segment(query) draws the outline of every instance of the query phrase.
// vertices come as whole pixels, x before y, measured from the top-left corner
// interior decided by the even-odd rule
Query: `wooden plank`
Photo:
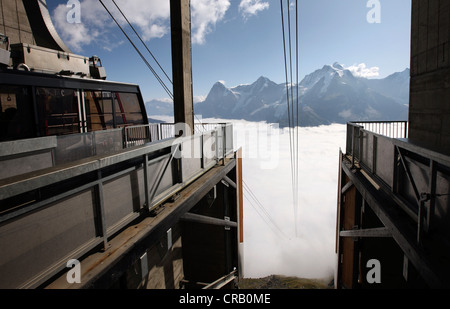
[[[235,182],[228,177],[226,175],[223,179],[223,180],[233,187],[235,190],[236,188],[237,187]]]
[[[343,156],[341,149],[339,149],[338,176],[337,200],[336,221],[336,230],[335,237],[336,235],[335,246],[335,253],[339,253],[339,237],[340,223],[341,213],[342,193],[341,187],[342,179],[342,169],[341,167]]]
[[[345,194],[347,191],[348,190],[353,186],[353,184],[350,180],[349,182],[345,184],[345,185],[342,189],[342,194]]]
[[[230,273],[220,278],[208,285],[207,285],[202,289],[220,289],[223,287],[236,279],[236,272],[235,270]]]
[[[227,227],[232,227],[236,228],[237,227],[237,223],[233,221],[225,220],[197,214],[188,212],[181,217],[182,221],[183,220],[191,222],[206,224],[222,226]]]
[[[162,245],[158,243],[149,251],[149,272],[147,277],[144,281],[143,284],[146,289],[176,289],[179,287],[179,283],[183,277],[182,246],[181,236],[178,236],[175,241],[172,248],[166,254],[161,257],[161,249],[157,247]]]
[[[244,217],[243,208],[243,185],[242,162],[242,148],[239,148],[235,153],[235,157],[237,162],[236,169],[236,179],[237,187],[236,194],[238,213],[237,212],[238,230],[238,242],[237,246],[238,254],[238,277],[243,279],[244,275],[244,269],[243,265],[244,253],[244,231],[243,227],[244,227],[243,221]]]
[[[340,231],[340,237],[392,237],[392,234],[388,228],[384,227],[380,228],[362,229],[348,230]]]
[[[238,216],[239,230],[239,242],[242,243],[244,242],[243,221],[243,187],[242,180],[243,182],[242,167],[242,148],[240,148],[236,151],[237,165],[237,175],[238,195],[237,193],[238,198],[239,218]]]
[[[341,250],[342,257],[341,264],[341,282],[342,286],[346,288],[354,288],[355,276],[354,271],[357,261],[355,261],[355,245],[353,239],[349,238],[343,238],[341,241],[342,245]],[[352,229],[355,225],[356,194],[356,189],[353,185],[344,195],[344,202],[342,206],[342,227],[344,230],[348,230]],[[344,182],[348,183],[350,181],[347,176]]]
[[[194,134],[194,121],[192,75],[191,42],[191,35],[190,0],[170,0],[171,26],[172,48],[172,58],[174,109],[174,120],[176,124],[186,124],[184,135],[185,136]]]

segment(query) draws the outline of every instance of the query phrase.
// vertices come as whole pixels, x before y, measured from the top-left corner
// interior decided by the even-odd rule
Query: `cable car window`
[[[41,136],[56,135],[62,135],[76,133],[80,132],[78,101],[78,94],[75,90],[71,89],[47,88],[36,88],[36,98],[39,117],[41,121],[40,126],[40,130]]]
[[[126,116],[126,110],[123,104],[121,97],[119,93],[115,93],[114,107],[115,109],[115,123],[116,127],[123,127],[127,125],[128,124]]]
[[[33,108],[29,89],[25,87],[11,86],[0,86],[0,141],[14,140],[18,139],[35,137],[35,131],[34,127],[35,125]]]
[[[114,128],[113,111],[112,102],[113,104],[113,98],[111,92],[93,91],[86,91],[84,96],[86,112],[87,122],[88,131],[94,131],[110,129]]]
[[[116,110],[116,122],[119,126],[126,125],[133,125],[144,124],[143,113],[139,101],[138,97],[136,93],[116,93],[116,102],[115,106]]]

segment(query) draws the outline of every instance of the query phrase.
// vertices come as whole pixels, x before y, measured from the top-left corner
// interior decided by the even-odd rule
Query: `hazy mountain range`
[[[345,123],[349,121],[376,120],[407,120],[408,114],[409,90],[409,81],[410,75],[409,68],[382,79],[370,79],[357,77],[337,63],[326,65],[310,74],[306,75],[297,88],[294,84],[288,91],[296,96],[297,90],[300,98],[299,109],[299,121],[301,126],[311,126],[334,123]],[[253,83],[229,88],[220,82],[214,84],[205,100],[194,105],[195,114],[207,118],[212,117],[230,119],[243,119],[251,121],[266,121],[272,123],[278,123],[282,126],[288,125],[288,109],[285,83],[278,84],[263,76]],[[173,115],[173,103],[165,100],[153,100],[146,103],[147,112],[149,116],[160,115]]]

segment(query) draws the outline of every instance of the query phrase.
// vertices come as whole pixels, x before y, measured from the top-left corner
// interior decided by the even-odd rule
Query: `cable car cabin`
[[[72,54],[59,37],[51,22],[45,0],[1,1],[0,14],[11,18],[0,20],[10,37],[0,35],[0,288],[177,288],[213,288],[232,287],[242,273],[240,248],[243,244],[242,223],[242,156],[233,148],[233,128],[231,124],[201,124],[202,132],[175,138],[175,124],[149,124],[140,90],[137,85],[106,81],[106,72],[99,58]],[[74,260],[79,262],[79,281],[69,279]],[[189,15],[188,1],[181,1],[179,16]],[[18,26],[11,28],[11,21]],[[189,33],[183,30],[184,38]]]
[[[0,142],[56,135],[56,136],[105,130],[143,124],[147,124],[148,120],[139,87],[140,86],[99,80],[77,78],[21,71],[9,71],[0,72]]]

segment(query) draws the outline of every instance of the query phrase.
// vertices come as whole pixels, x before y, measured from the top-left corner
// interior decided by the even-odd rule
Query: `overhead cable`
[[[288,119],[289,129],[291,164],[291,174],[294,214],[294,215],[297,220],[298,212],[298,189],[299,167],[299,99],[298,66],[299,66],[298,59],[299,50],[298,49],[298,0],[296,0],[295,5],[295,65],[294,63],[292,57],[292,51],[293,49],[291,35],[291,8],[289,0],[286,1],[287,7],[285,11],[283,4],[283,0],[280,0],[281,16],[284,59],[286,86],[287,114]],[[295,85],[293,80],[294,64],[295,66],[295,70],[296,78]],[[287,25],[285,23],[285,14],[287,14]],[[295,222],[296,225],[295,229],[297,235],[297,222]],[[286,41],[286,31],[289,38]],[[296,88],[294,98],[294,84]],[[288,50],[289,54],[285,51]],[[287,31],[285,30],[287,26]]]
[[[173,94],[153,68],[131,39],[126,33],[122,26],[118,22],[115,18],[110,11],[101,0],[99,0],[100,2],[111,17],[131,44],[142,59],[166,92],[169,96],[173,103],[174,98]],[[150,50],[129,20],[121,9],[115,1],[116,0],[112,0],[112,1],[123,17],[135,34],[139,39],[159,67],[166,77],[173,86],[173,82],[171,79],[162,67],[156,58]],[[193,115],[198,121],[201,125],[204,131],[206,130],[204,125],[193,111]]]
[[[154,75],[163,88],[172,100],[173,100],[173,95],[169,88],[168,88],[153,68],[134,43],[124,30],[122,27],[103,2],[104,1],[100,0],[99,1],[108,13],[131,44],[142,59],[144,62]]]
[[[120,8],[115,1],[116,0],[112,0],[112,1],[124,18],[128,24],[134,32],[146,49],[152,57],[171,84],[173,84],[172,80],[171,79],[167,74],[158,61],[141,37],[137,32],[133,26]]]
[[[244,194],[244,196],[251,205],[262,219],[272,230],[277,236],[281,236],[287,239],[288,237],[274,220],[267,210],[259,200],[244,180],[243,182],[243,186],[244,190],[249,194]]]
[[[283,2],[284,1],[280,0],[281,11],[282,31],[283,45],[284,55],[285,77],[286,93],[287,107],[288,113],[289,135],[290,149],[291,167],[293,167],[293,149],[292,143],[293,145],[291,130],[291,118],[290,105],[289,86],[288,75],[286,46],[285,32],[284,13],[283,6]],[[292,182],[293,184],[294,178],[292,172],[293,172],[293,168],[291,171],[291,176]]]

